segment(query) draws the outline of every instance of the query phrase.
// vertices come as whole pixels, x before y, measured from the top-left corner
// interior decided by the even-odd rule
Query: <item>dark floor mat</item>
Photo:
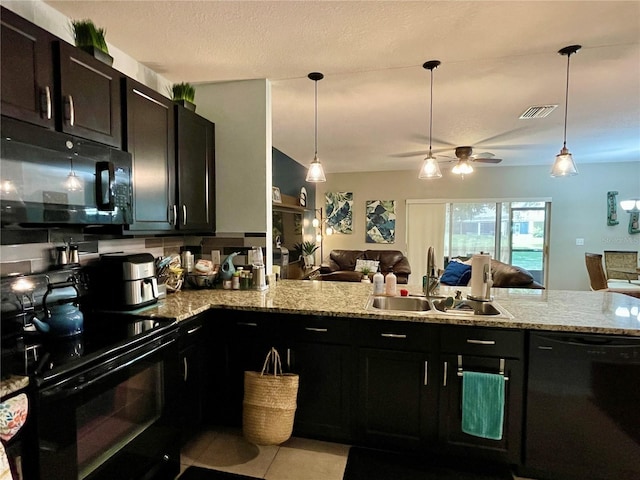
[[[424,455],[411,455],[401,454],[357,447],[352,447],[349,452],[347,464],[343,480],[483,480],[512,480],[512,475],[507,467],[461,461],[453,462]]]
[[[190,466],[178,478],[178,480],[260,480],[255,477],[252,477],[213,470],[194,466]]]

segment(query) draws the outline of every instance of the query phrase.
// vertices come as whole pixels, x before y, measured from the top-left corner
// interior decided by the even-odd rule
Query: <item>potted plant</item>
[[[370,279],[369,275],[372,271],[372,269],[368,267],[364,266],[366,267],[362,267],[361,272],[363,276],[362,277],[361,282],[364,283],[370,283]]]
[[[108,47],[105,39],[106,29],[96,27],[91,20],[86,19],[84,20],[75,20],[71,22],[74,37],[75,45],[79,48],[94,56],[97,59],[109,65],[113,64],[113,57],[109,55]]]
[[[195,111],[196,107],[194,103],[195,95],[195,88],[191,84],[185,82],[181,83],[176,83],[171,86],[172,99],[174,102],[179,104],[192,111]]]
[[[313,242],[309,241],[304,241],[300,243],[294,245],[294,250],[302,259],[305,268],[308,268],[314,265],[314,255],[316,251],[319,247]]]

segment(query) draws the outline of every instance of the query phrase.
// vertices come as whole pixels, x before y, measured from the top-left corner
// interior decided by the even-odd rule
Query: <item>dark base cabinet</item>
[[[348,442],[351,438],[351,414],[353,350],[349,344],[350,338],[350,321],[343,319],[334,319],[313,317],[295,316],[294,319],[283,319],[283,332],[287,367],[290,371],[299,375],[299,386],[294,427],[294,435]]]
[[[207,404],[207,396],[210,391],[210,377],[208,373],[207,360],[208,331],[205,324],[205,313],[180,324],[179,351],[179,365],[181,374],[180,407],[179,411],[181,430],[181,440],[184,445],[202,426],[205,416],[205,411]]]

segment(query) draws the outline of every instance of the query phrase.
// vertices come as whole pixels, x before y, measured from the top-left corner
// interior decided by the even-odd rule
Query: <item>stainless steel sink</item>
[[[370,296],[367,308],[369,309],[418,312],[425,312],[431,310],[432,306],[428,299],[424,297],[396,297],[374,296]]]
[[[370,295],[366,306],[367,310],[380,311],[405,312],[416,313],[427,316],[464,317],[489,317],[499,319],[512,318],[514,317],[495,302],[486,302],[468,299],[460,301],[455,301],[450,297],[439,297],[435,298],[417,297],[392,297],[378,296]]]

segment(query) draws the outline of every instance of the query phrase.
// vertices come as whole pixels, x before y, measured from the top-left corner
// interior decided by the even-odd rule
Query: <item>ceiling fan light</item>
[[[418,177],[420,179],[430,179],[441,178],[442,174],[437,161],[430,153],[423,161]]]
[[[578,174],[578,172],[572,156],[570,152],[564,146],[559,154],[555,156],[555,160],[550,173],[552,177],[572,176]]]
[[[310,165],[306,177],[306,181],[312,183],[317,183],[326,182],[326,177],[322,165],[319,160],[317,156],[315,156],[313,161]]]
[[[472,166],[465,160],[460,160],[452,169],[452,173],[460,175],[466,175],[472,173],[474,170]]]

